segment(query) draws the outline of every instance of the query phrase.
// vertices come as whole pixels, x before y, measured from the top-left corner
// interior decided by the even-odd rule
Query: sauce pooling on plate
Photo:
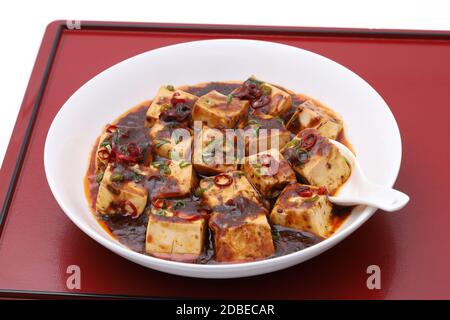
[[[313,99],[252,77],[243,82],[212,82],[176,88],[170,85],[162,86],[152,100],[141,103],[104,128],[91,154],[89,167],[85,180],[86,193],[92,210],[105,230],[118,241],[134,251],[164,259],[202,264],[239,263],[271,258],[295,252],[316,244],[333,234],[351,213],[352,207],[334,207],[327,199],[328,194],[335,194],[351,173],[345,158],[326,139],[334,139],[350,146],[345,137],[342,120],[337,113]],[[235,136],[226,136],[231,131]]]

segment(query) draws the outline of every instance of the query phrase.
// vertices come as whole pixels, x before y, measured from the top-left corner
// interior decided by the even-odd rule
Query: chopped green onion
[[[155,214],[159,216],[166,216],[166,211],[164,209],[160,209],[156,211]]]
[[[262,83],[263,85],[263,82],[254,78],[249,78],[247,81],[252,83],[259,87]]]
[[[275,117],[275,118],[280,124],[284,125],[284,120],[283,119],[279,117]]]
[[[134,172],[133,178],[134,182],[138,183],[139,182],[143,181],[144,177],[144,175]]]
[[[190,162],[183,160],[182,160],[179,165],[180,168],[184,168],[190,165]]]
[[[123,181],[124,177],[123,174],[119,173],[113,173],[110,178],[110,180],[114,182],[118,182]]]
[[[257,121],[258,120],[252,119],[248,121],[248,124],[251,125],[256,125],[260,123]]]
[[[96,182],[99,183],[102,181],[104,174],[104,173],[102,170],[101,173],[100,171],[96,177]]]
[[[163,161],[156,161],[152,163],[152,167],[153,166],[159,169],[159,172],[166,175],[170,175],[171,174],[171,170],[167,163]]]
[[[318,200],[319,198],[318,194],[317,196],[316,194],[314,197],[307,198],[303,201],[306,202],[314,202]]]
[[[175,89],[173,85],[168,85],[167,84],[166,89],[170,91],[175,91]]]
[[[171,173],[171,168],[170,170],[169,166],[165,165],[164,166],[160,166],[160,172],[161,172],[166,175],[170,175]]]
[[[281,237],[281,236],[278,230],[274,229],[272,229],[272,238],[276,241],[278,241]]]
[[[294,138],[295,139],[293,139],[287,143],[285,147],[288,148],[294,148],[300,144],[300,140],[298,140]]]
[[[211,188],[214,184],[212,181],[208,186],[204,188],[200,188],[200,187],[194,192],[194,196],[198,198],[201,197],[203,193]]]
[[[170,143],[170,141],[166,139],[160,139],[162,140],[158,140],[158,141],[155,145],[156,148],[160,148],[161,146],[165,144]]]
[[[198,198],[200,198],[206,190],[206,188],[199,188],[194,192],[194,196]]]
[[[103,140],[105,141],[101,142],[100,147],[105,147],[110,146],[111,142],[108,140]]]
[[[229,93],[231,94],[227,95],[227,100],[226,101],[228,106],[232,101],[233,97],[233,94]]]
[[[185,206],[185,202],[182,200],[177,200],[174,206],[175,209],[184,208]]]

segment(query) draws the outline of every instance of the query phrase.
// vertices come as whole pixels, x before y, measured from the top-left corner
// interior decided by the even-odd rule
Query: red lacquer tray
[[[75,22],[68,29],[65,22],[57,21],[48,25],[0,173],[0,199],[2,204],[0,246],[0,295],[4,297],[80,296],[132,296],[158,298],[162,297],[276,299],[359,298],[391,299],[404,298],[450,298],[450,266],[449,153],[447,142],[450,131],[450,33],[436,32],[365,30],[238,26],[106,23],[81,22],[81,30]],[[207,280],[178,277],[143,268],[116,255],[101,246],[80,231],[63,213],[52,196],[44,174],[43,151],[46,135],[53,118],[64,103],[81,85],[100,72],[124,59],[149,50],[181,42],[216,38],[240,38],[273,41],[307,49],[337,61],[363,77],[384,97],[398,121],[403,140],[403,161],[396,187],[410,195],[412,200],[406,208],[394,214],[379,212],[356,232],[333,249],[307,262],[279,272],[251,278],[224,280]],[[377,264],[381,269],[381,290],[368,290],[366,268]],[[70,264],[81,267],[81,289],[69,289],[66,284]]]

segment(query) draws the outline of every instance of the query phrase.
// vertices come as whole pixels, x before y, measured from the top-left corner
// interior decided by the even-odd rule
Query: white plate
[[[180,85],[222,80],[243,80],[253,74],[260,78],[318,99],[341,114],[346,125],[346,133],[355,150],[363,168],[369,178],[382,185],[392,186],[396,180],[401,160],[401,140],[397,124],[389,108],[378,93],[367,83],[353,72],[335,62],[317,54],[290,46],[261,41],[228,39],[190,42],[149,51],[126,60],[104,71],[89,81],[76,91],[59,111],[50,128],[45,145],[44,160],[47,179],[54,196],[65,213],[76,225],[93,239],[119,255],[146,267],[169,273],[192,277],[211,278],[234,278],[261,274],[283,269],[307,260],[334,246],[358,228],[376,211],[373,207],[357,207],[341,228],[331,237],[313,246],[298,252],[276,258],[240,264],[207,265],[173,262],[147,256],[134,252],[110,237],[99,225],[88,207],[83,188],[83,180],[87,167],[87,160],[94,142],[104,125],[113,120],[131,107],[144,100],[152,98],[161,84]]]

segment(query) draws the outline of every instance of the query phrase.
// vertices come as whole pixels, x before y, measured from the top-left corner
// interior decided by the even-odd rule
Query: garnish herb
[[[105,147],[110,146],[111,142],[108,140],[103,140],[105,141],[101,142],[100,147]]]
[[[302,148],[298,148],[297,151],[297,157],[299,162],[302,163],[307,161],[309,157],[309,152]]]
[[[158,141],[155,145],[156,148],[160,148],[161,146],[165,144],[170,143],[170,141],[166,139],[160,139],[162,140],[158,140]]]
[[[166,89],[170,91],[175,91],[175,89],[173,85],[168,85],[167,84]]]
[[[251,125],[256,125],[260,123],[257,121],[258,120],[252,119],[248,121],[248,124]]]
[[[232,101],[233,97],[233,94],[229,93],[231,94],[227,95],[227,100],[226,101],[228,106]]]
[[[144,175],[134,172],[133,174],[133,178],[134,182],[138,183],[142,181],[143,181],[144,177]]]
[[[280,124],[284,125],[284,120],[283,119],[279,117],[275,117],[275,118]]]
[[[294,139],[290,141],[286,144],[286,148],[294,148],[300,144],[300,140]]]
[[[184,168],[190,165],[190,163],[188,161],[182,160],[179,165],[180,168]]]
[[[159,216],[166,216],[166,211],[164,209],[160,209],[156,211],[155,214]]]
[[[306,202],[314,202],[318,200],[319,198],[319,196],[317,195],[313,196],[315,197],[307,198],[303,201]]]
[[[194,196],[198,198],[200,198],[205,191],[206,191],[206,188],[197,188],[195,192],[194,191]]]
[[[262,127],[258,126],[255,128],[255,133],[257,137],[259,136],[260,128]]]
[[[175,209],[184,208],[185,206],[185,202],[182,200],[177,200],[174,206]]]
[[[281,236],[278,230],[274,229],[272,229],[272,236],[273,240],[278,241],[281,237]]]
[[[203,188],[200,188],[200,187],[194,192],[194,196],[198,198],[201,197],[204,192],[208,190],[212,187],[214,183],[210,183],[207,187]]]
[[[171,174],[171,170],[167,163],[161,161],[159,162],[153,162],[152,165],[153,166],[159,169],[159,172],[166,175],[170,175]]]
[[[102,181],[104,174],[104,173],[102,170],[101,173],[100,171],[96,177],[96,182],[99,183]]]
[[[254,84],[258,87],[264,82],[261,81],[253,78],[249,78],[247,81]]]
[[[111,176],[111,181],[116,182],[118,182],[123,181],[124,177],[123,174],[119,173],[113,173]]]

